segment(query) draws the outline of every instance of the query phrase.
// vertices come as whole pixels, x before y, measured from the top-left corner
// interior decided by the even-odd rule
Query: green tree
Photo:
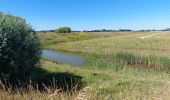
[[[31,72],[39,65],[40,49],[40,45],[35,32],[31,29],[30,25],[27,24],[25,20],[19,17],[16,17],[8,14],[0,13],[0,77],[1,79],[5,78],[5,79],[10,81],[11,82],[15,82],[19,80],[24,81],[28,81],[31,76]]]
[[[60,33],[71,33],[71,28],[69,27],[61,27],[57,29],[56,28],[55,32]]]

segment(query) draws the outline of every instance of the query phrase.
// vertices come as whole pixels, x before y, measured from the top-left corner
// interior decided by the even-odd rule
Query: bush
[[[61,27],[55,30],[57,33],[71,33],[71,28],[69,27]]]
[[[16,17],[11,15],[0,13],[0,78],[3,79],[8,80],[11,82],[24,81],[28,81],[31,76],[31,72],[39,65],[40,49],[40,45],[38,40],[36,36],[36,34],[26,22],[25,20],[19,17]]]

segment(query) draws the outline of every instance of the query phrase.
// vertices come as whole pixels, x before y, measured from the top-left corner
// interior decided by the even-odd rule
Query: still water
[[[83,66],[83,64],[85,60],[83,57],[76,55],[68,53],[62,53],[50,50],[42,50],[42,55],[54,61],[58,61],[57,62],[69,65],[77,67],[79,67]]]

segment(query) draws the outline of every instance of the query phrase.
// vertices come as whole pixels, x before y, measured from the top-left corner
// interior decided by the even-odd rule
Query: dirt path
[[[143,39],[156,36],[159,35],[164,34],[166,33],[155,33],[157,34],[148,35],[140,37],[138,38]]]

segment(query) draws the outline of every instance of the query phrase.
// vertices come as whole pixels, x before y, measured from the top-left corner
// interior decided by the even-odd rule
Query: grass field
[[[71,91],[54,90],[49,88],[47,92],[41,92],[35,89],[30,89],[29,92],[20,93],[20,91],[14,94],[9,91],[0,91],[0,97],[2,100],[9,99],[14,99],[19,100],[28,99],[35,100],[39,99],[44,100],[49,99],[54,100],[58,99],[59,100],[63,99],[64,100],[121,100],[170,100],[170,75],[169,71],[170,65],[170,32],[125,32],[103,33],[82,33],[61,34],[52,33],[38,33],[38,36],[43,46],[43,48],[58,51],[62,51],[67,52],[76,53],[85,57],[86,61],[84,67],[79,68],[75,68],[68,65],[59,64],[55,62],[50,61],[46,59],[41,59],[42,68],[46,73],[38,72],[40,73],[38,77],[46,79],[50,76],[57,76],[53,78],[59,79],[57,75],[66,79],[66,82],[70,83],[74,82],[71,87]],[[66,75],[69,75],[73,80],[78,79],[75,81],[70,81]],[[76,85],[81,85],[80,87],[75,89]],[[153,35],[153,36],[146,37],[149,35]],[[144,36],[147,38],[140,38]],[[154,36],[154,34],[159,34]]]
[[[95,52],[99,53],[108,52],[116,52],[118,51],[127,52],[144,55],[154,55],[165,56],[169,56],[170,44],[169,45],[170,40],[169,39],[170,37],[169,32],[166,32],[166,34],[159,35],[154,37],[144,38],[146,39],[140,39],[140,37],[148,35],[155,34],[155,32],[144,32],[146,33],[138,32],[125,32],[123,33],[106,33],[100,34],[102,33],[97,33],[94,35],[100,35],[97,37],[102,37],[102,36],[103,35],[103,37],[103,38],[99,38],[95,39],[78,41],[70,42],[70,41],[68,42],[60,43],[47,46],[47,48],[56,50],[60,50],[72,52],[80,52],[84,53]],[[109,37],[104,37],[105,35],[102,34],[105,34],[109,35],[107,36]]]

